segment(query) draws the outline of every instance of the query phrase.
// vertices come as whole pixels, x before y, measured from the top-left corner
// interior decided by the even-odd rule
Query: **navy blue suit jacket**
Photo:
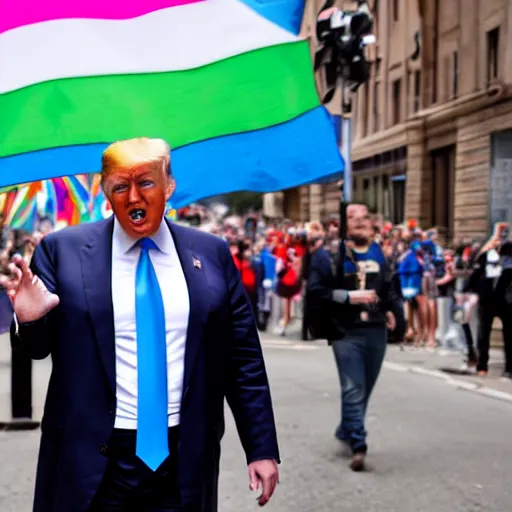
[[[53,366],[41,428],[42,432],[33,512],[84,512],[88,507],[103,477],[108,460],[108,444],[114,425],[116,406],[115,342],[111,282],[113,219],[66,229],[45,238],[35,251],[31,266],[50,291],[60,296],[60,305],[43,320],[20,326],[18,336],[12,331],[11,339],[14,348],[23,350],[35,360],[52,356]],[[279,459],[277,440],[270,393],[262,352],[252,312],[227,245],[220,239],[193,229],[169,223],[186,279],[190,298],[190,315],[187,335],[179,449],[179,478],[182,499],[186,512],[212,512],[217,510],[217,489],[221,438],[224,432],[224,397],[230,405],[248,462],[260,459]],[[201,268],[195,268],[194,259],[201,261]]]

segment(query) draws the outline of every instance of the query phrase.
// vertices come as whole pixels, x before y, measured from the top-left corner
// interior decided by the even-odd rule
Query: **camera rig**
[[[322,100],[324,104],[331,100],[339,83],[349,92],[355,92],[359,86],[369,79],[370,68],[363,49],[368,45],[375,42],[375,38],[372,34],[373,26],[373,17],[366,0],[357,0],[357,10],[342,10],[333,6],[335,0],[327,0],[317,17],[316,32],[319,47],[315,56],[314,68],[315,72],[323,66],[325,74],[326,93]]]
[[[372,33],[373,29],[374,19],[369,7],[367,0],[358,0],[356,10],[344,10],[334,7],[334,0],[327,0],[317,16],[316,33],[319,46],[315,56],[314,67],[315,71],[323,67],[326,92],[321,102],[325,104],[332,100],[338,85],[341,85],[342,97],[342,121],[341,128],[342,152],[345,163],[340,189],[340,237],[339,258],[336,271],[335,280],[338,286],[343,286],[347,236],[346,213],[347,205],[351,201],[352,189],[351,140],[351,126],[352,94],[364,83],[370,78],[370,66],[365,55],[365,47],[375,42],[375,37]],[[374,6],[376,10],[377,0],[375,0]]]

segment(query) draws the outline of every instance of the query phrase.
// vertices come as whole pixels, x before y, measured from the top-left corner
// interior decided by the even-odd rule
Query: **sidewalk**
[[[475,375],[464,375],[459,371],[463,362],[463,357],[461,353],[438,350],[433,352],[423,348],[406,347],[402,350],[398,345],[390,344],[387,351],[385,365],[390,370],[415,373],[444,380],[448,383],[460,388],[512,402],[512,382],[501,380],[504,364],[504,358],[503,351],[499,349],[490,349],[490,355],[489,372],[487,377],[479,377]],[[311,344],[316,345],[326,345],[326,341],[305,342],[301,341],[301,328],[299,320],[294,320],[287,330],[285,337],[281,337],[272,330],[262,336],[263,340],[270,339],[277,344],[278,339],[284,342],[299,342],[305,345]]]
[[[462,363],[462,355],[455,353],[430,352],[425,349],[417,349],[406,347],[403,351],[397,345],[389,345],[386,356],[385,367],[391,371],[408,372],[443,380],[456,387],[506,401],[512,402],[512,383],[500,380],[503,369],[503,352],[498,349],[491,349],[489,371],[489,375],[485,378],[474,376],[456,374]],[[11,374],[10,370],[11,358],[11,352],[8,334],[2,334],[0,338],[0,421],[10,420],[11,402]],[[33,362],[33,419],[40,420],[42,416],[48,381],[51,370],[51,358],[45,360]],[[270,342],[274,345],[292,345],[311,348],[315,347],[328,349],[325,340],[304,342],[300,340],[300,321],[295,320],[287,331],[286,337],[282,337],[275,333],[271,327],[268,333],[261,334],[263,343]]]

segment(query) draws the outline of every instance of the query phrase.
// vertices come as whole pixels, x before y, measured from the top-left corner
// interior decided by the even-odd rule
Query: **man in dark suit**
[[[115,143],[104,152],[102,164],[102,183],[115,217],[96,223],[84,224],[47,236],[36,249],[30,269],[18,256],[13,261],[14,278],[5,283],[16,313],[11,333],[12,345],[38,360],[52,356],[53,366],[42,425],[42,433],[33,512],[216,512],[220,445],[224,430],[224,397],[232,410],[248,464],[251,490],[263,489],[258,503],[263,506],[270,498],[277,484],[279,455],[270,393],[262,352],[251,309],[226,243],[211,235],[169,223],[164,217],[165,205],[175,188],[170,165],[170,148],[163,140],[141,138]]]

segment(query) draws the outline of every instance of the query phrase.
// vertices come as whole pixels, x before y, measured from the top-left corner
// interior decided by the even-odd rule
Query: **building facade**
[[[360,87],[354,100],[352,152],[354,199],[363,201],[396,224],[413,217],[424,227],[436,226],[444,230],[449,239],[468,237],[487,237],[494,222],[512,220],[512,0],[374,0],[369,3],[375,10],[377,44],[368,48],[371,76],[369,82]],[[283,191],[280,196],[281,215],[298,220],[326,218],[337,213],[339,200],[338,185],[318,185]],[[315,17],[324,1],[309,0],[302,32],[311,38],[312,52],[317,44],[314,39]],[[327,106],[332,114],[339,114],[339,97]]]

